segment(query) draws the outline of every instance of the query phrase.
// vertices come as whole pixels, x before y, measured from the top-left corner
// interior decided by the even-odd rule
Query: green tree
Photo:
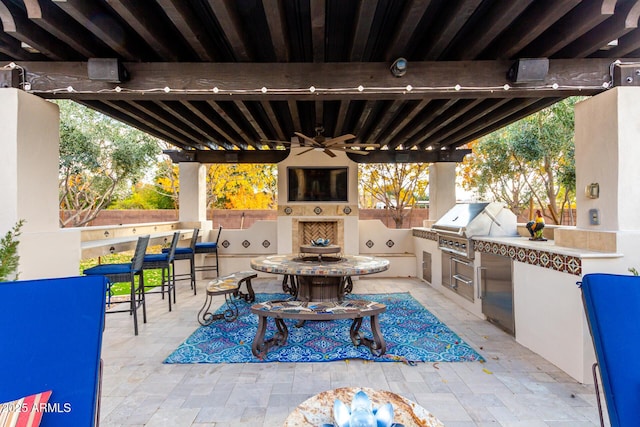
[[[428,185],[428,164],[422,163],[392,163],[388,164],[359,164],[359,192],[362,198],[380,202],[384,204],[389,211],[391,217],[394,221],[397,229],[403,227],[405,218],[409,215],[411,207],[419,200],[423,199]]]
[[[466,157],[463,169],[464,177],[463,182],[466,189],[476,188],[481,195],[491,195],[494,199],[504,202],[517,212],[521,211],[531,199],[545,212],[548,212],[556,223],[560,223],[565,209],[571,205],[575,198],[574,127],[574,107],[579,98],[573,97],[557,103],[552,106],[489,135],[480,140],[474,147],[473,155]]]
[[[97,112],[70,101],[56,101],[60,108],[61,120],[60,135],[59,186],[59,197],[61,209],[71,214],[61,219],[61,226],[81,226],[91,221],[116,198],[128,192],[131,185],[143,177],[151,165],[155,164],[160,151],[157,139]]]

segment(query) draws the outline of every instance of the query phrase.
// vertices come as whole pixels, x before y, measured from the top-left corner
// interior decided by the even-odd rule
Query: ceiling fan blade
[[[331,146],[334,148],[347,148],[354,147],[365,148],[369,147],[374,148],[379,148],[380,146],[379,144],[365,143],[356,143],[350,144],[352,143],[346,144],[347,143],[343,144],[336,144]]]
[[[307,153],[307,152],[315,150],[315,148],[311,147],[313,148],[309,148],[296,154],[297,155],[301,155]]]
[[[322,145],[320,144],[312,138],[309,137],[303,134],[298,132],[294,132],[295,135],[304,140],[308,142],[312,145],[318,147],[322,147]]]
[[[328,147],[355,138],[355,135],[350,134],[346,134],[333,138],[329,139],[324,142],[324,145]]]
[[[335,147],[331,149],[339,150],[343,151],[347,153],[352,153],[362,155],[367,155],[371,152],[370,151],[364,150],[358,150],[340,147]]]
[[[330,156],[331,157],[336,157],[336,154],[332,152],[332,151],[328,149],[324,149],[324,153]]]

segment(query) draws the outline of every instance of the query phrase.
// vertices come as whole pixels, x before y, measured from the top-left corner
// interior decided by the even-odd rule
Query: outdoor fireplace
[[[344,247],[344,222],[342,219],[330,220],[321,220],[317,221],[302,219],[294,219],[292,222],[292,248],[298,248],[302,245],[306,245],[310,244],[311,240],[315,240],[319,238],[328,239],[336,246]]]

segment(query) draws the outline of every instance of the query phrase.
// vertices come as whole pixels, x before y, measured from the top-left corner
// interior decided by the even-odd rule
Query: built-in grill
[[[441,250],[461,256],[472,260],[474,256],[473,245],[471,239],[475,236],[517,236],[517,222],[515,214],[496,202],[485,202],[481,203],[458,203],[433,224],[432,229],[438,232],[438,245]]]
[[[472,239],[475,236],[515,236],[517,232],[516,217],[510,210],[504,208],[500,203],[473,203],[457,204],[431,226],[438,233],[438,246],[442,251],[442,285],[448,287],[461,296],[473,302],[475,298],[474,273],[474,251]]]

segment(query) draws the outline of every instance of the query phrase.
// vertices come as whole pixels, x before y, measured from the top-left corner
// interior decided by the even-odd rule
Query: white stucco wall
[[[80,257],[80,231],[60,231],[59,224],[58,179],[59,138],[59,113],[57,105],[17,89],[5,88],[0,90],[0,115],[3,119],[0,129],[0,148],[3,154],[0,158],[0,198],[2,205],[0,212],[0,233],[4,234],[20,219],[25,220],[18,250],[20,258],[19,279],[31,279],[77,275]]]

